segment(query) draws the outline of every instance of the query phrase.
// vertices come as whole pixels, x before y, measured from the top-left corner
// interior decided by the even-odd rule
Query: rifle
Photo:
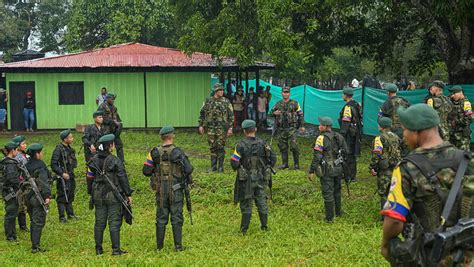
[[[261,157],[260,160],[260,161],[263,166],[264,166],[266,171],[268,171],[269,170],[274,176],[276,173],[276,172],[273,167],[269,164],[265,164],[265,163]],[[272,192],[272,178],[271,176],[268,182],[270,197],[271,201],[273,199]]]
[[[58,175],[57,174],[57,179],[61,181],[62,189],[63,187],[63,192],[65,197],[66,203],[69,203],[69,201],[67,192],[68,190],[66,186],[66,183],[63,177]],[[62,147],[61,150],[61,155],[63,159],[63,164],[64,172],[67,173],[68,173],[67,170],[66,159],[67,161],[66,152]]]
[[[34,178],[32,177],[26,168],[26,167],[19,164],[19,168],[23,171],[31,187],[34,194],[38,201],[41,205],[46,213],[48,213],[48,210],[47,205],[46,205]]]
[[[189,174],[188,174],[184,177],[184,181],[182,186],[184,191],[186,202],[186,208],[188,212],[190,217],[190,221],[191,225],[193,225],[192,212],[192,203],[190,194],[189,185],[192,184],[192,176]],[[182,158],[179,162],[183,169],[185,168],[183,159]]]
[[[474,218],[464,218],[459,220],[457,224],[450,229],[444,232],[438,233],[435,235],[431,257],[432,262],[436,264],[440,262],[447,253],[458,250],[457,256],[459,256],[459,249],[462,257],[462,250],[466,248],[474,248]],[[455,257],[455,262],[458,263],[463,261],[461,256],[458,262],[459,257]]]
[[[334,163],[335,166],[340,164],[344,165],[344,158],[340,149],[338,152],[338,156]],[[350,179],[347,178],[349,177],[344,176],[344,178],[346,185],[347,192],[349,197],[350,197]]]

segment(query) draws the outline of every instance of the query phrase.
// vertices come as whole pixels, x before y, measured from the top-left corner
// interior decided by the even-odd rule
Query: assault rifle
[[[38,187],[36,183],[35,178],[31,177],[31,176],[26,167],[21,164],[18,164],[18,167],[22,170],[26,177],[28,182],[29,183],[36,198],[43,208],[46,213],[48,213],[48,209]]]
[[[184,178],[183,185],[179,184],[179,188],[176,188],[176,190],[182,188],[183,188],[185,196],[186,202],[186,208],[189,214],[190,218],[190,224],[193,225],[192,212],[192,204],[189,187],[193,182],[192,177],[190,174],[187,174]],[[185,168],[183,159],[182,158],[179,162],[179,163],[183,168],[184,171],[184,167]],[[173,190],[175,189],[173,186]]]
[[[457,224],[448,230],[444,232],[437,233],[434,238],[433,248],[431,256],[431,261],[436,265],[449,253],[457,250],[456,256],[458,257],[454,257],[455,263],[462,263],[463,259],[463,249],[474,248],[474,218],[464,218],[459,220]]]

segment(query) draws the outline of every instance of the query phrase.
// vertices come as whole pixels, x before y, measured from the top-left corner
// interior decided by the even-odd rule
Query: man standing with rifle
[[[472,154],[458,149],[448,142],[443,140],[439,132],[440,119],[436,111],[426,104],[416,104],[406,109],[402,107],[398,109],[401,124],[404,128],[404,140],[413,151],[394,168],[388,200],[381,213],[386,216],[384,220],[381,252],[384,257],[394,265],[413,266],[450,266],[464,262],[468,267],[473,255],[471,246],[469,251],[466,242],[474,243],[473,225],[465,222],[474,219],[474,199],[473,195],[474,181],[474,161],[471,157]],[[452,234],[457,235],[458,242],[443,243]],[[404,242],[398,236],[403,233]],[[468,238],[463,239],[463,234],[468,234]]]
[[[29,146],[27,150],[30,159],[26,166],[27,173],[26,190],[27,194],[25,195],[30,219],[31,230],[30,234],[32,245],[32,253],[44,252],[45,250],[40,247],[40,243],[42,232],[46,222],[47,208],[51,199],[51,190],[49,182],[50,174],[45,163],[43,161],[43,144],[35,143]]]
[[[347,150],[347,146],[343,136],[336,132],[332,131],[332,119],[328,117],[319,117],[319,130],[321,134],[317,137],[314,148],[313,159],[309,169],[309,179],[312,180],[314,176],[314,172],[320,178],[321,188],[324,200],[325,212],[325,223],[332,223],[335,210],[336,216],[342,216],[341,185],[341,180],[343,176],[343,164],[345,154]]]
[[[51,160],[51,169],[57,176],[57,196],[56,200],[58,205],[58,209],[59,219],[61,223],[66,223],[65,212],[67,213],[68,219],[79,219],[74,212],[72,203],[74,202],[76,184],[74,170],[77,166],[75,151],[71,146],[74,140],[71,130],[63,130],[60,134],[61,143],[57,145],[53,152]]]
[[[6,157],[0,161],[0,170],[3,172],[0,176],[0,182],[2,185],[2,195],[4,202],[5,213],[4,218],[4,230],[7,241],[14,242],[17,240],[15,222],[18,215],[19,205],[16,195],[20,188],[20,171],[19,166],[20,166],[15,158],[17,154],[17,150],[18,144],[14,142],[10,141],[4,147],[3,153]]]
[[[22,135],[18,135],[13,138],[10,140],[16,143],[18,143],[18,152],[15,158],[18,161],[21,166],[25,166],[27,163],[29,159],[29,157],[26,153],[27,145],[26,141],[26,137]],[[19,202],[18,225],[19,223],[20,230],[27,232],[29,231],[26,221],[26,215],[27,209],[25,205],[24,205],[22,200],[23,196],[22,192],[20,190],[17,195]],[[20,182],[22,182],[24,178],[24,177],[20,176]]]
[[[125,164],[124,154],[123,147],[123,143],[121,139],[121,134],[123,126],[118,110],[114,103],[116,98],[117,97],[115,93],[109,92],[107,95],[106,101],[99,106],[97,111],[102,112],[103,119],[104,133],[107,134],[114,134],[115,138],[114,142],[116,147],[117,157]]]
[[[103,121],[103,112],[99,111],[96,111],[93,113],[94,123],[87,126],[84,132],[82,139],[84,146],[84,151],[85,161],[88,162],[97,151],[98,141],[100,137],[104,135],[104,129],[102,125]],[[89,195],[92,190],[92,181],[87,179],[87,191]]]
[[[132,224],[132,215],[131,210],[132,198],[131,196],[133,191],[130,187],[129,180],[122,161],[112,154],[115,147],[114,143],[115,137],[113,134],[108,134],[101,137],[98,141],[97,154],[95,154],[88,164],[88,177],[94,180],[91,194],[92,202],[95,208],[95,217],[94,234],[96,254],[99,255],[103,254],[103,234],[108,221],[112,248],[112,255],[121,255],[128,252],[121,249],[120,242],[120,231],[123,217],[128,224]]]
[[[233,155],[231,159],[231,165],[233,169],[237,171],[237,175],[234,188],[234,203],[239,202],[242,215],[240,230],[244,236],[249,228],[252,212],[252,208],[254,200],[258,210],[261,226],[261,230],[266,231],[268,227],[268,210],[267,199],[265,189],[267,185],[266,174],[268,167],[272,168],[276,162],[276,156],[272,151],[269,145],[263,140],[256,137],[256,122],[252,120],[244,120],[242,127],[244,134],[246,138],[242,140],[237,144]]]
[[[181,251],[186,248],[182,245],[182,228],[184,220],[183,213],[184,198],[186,195],[187,208],[190,215],[192,225],[191,209],[191,205],[188,185],[192,183],[191,175],[193,171],[193,167],[190,162],[184,151],[174,145],[175,134],[173,126],[164,126],[159,133],[163,142],[161,146],[153,148],[149,153],[143,167],[143,175],[150,177],[150,184],[153,190],[156,191],[156,203],[157,207],[156,220],[156,233],[157,251],[163,250],[166,226],[169,220],[171,220],[174,242],[175,251]]]

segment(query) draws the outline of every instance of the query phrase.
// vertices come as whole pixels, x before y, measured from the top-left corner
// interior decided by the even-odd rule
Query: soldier
[[[401,159],[400,144],[401,141],[396,134],[391,131],[392,124],[392,120],[386,117],[382,117],[379,121],[379,130],[381,134],[374,139],[372,147],[372,154],[371,161],[369,165],[369,170],[372,176],[377,176],[377,191],[381,199],[381,209],[386,202],[388,193],[393,170]]]
[[[425,104],[416,104],[406,109],[402,107],[398,109],[400,121],[404,128],[404,140],[413,151],[394,168],[388,200],[381,214],[386,216],[384,220],[382,245],[381,252],[384,257],[399,266],[427,266],[427,259],[423,256],[439,256],[432,255],[430,246],[424,246],[420,261],[402,261],[411,257],[406,254],[407,245],[424,241],[417,238],[434,234],[439,231],[456,224],[460,218],[474,218],[474,203],[472,199],[472,192],[474,177],[472,171],[474,167],[474,162],[467,153],[460,150],[441,138],[438,129],[440,119],[436,111]],[[461,161],[468,165],[467,171],[460,173],[462,193],[455,190],[453,196],[462,195],[452,200],[455,200],[453,208],[445,214],[443,210],[448,195],[451,188],[455,187],[455,177]],[[403,232],[408,233],[404,236],[408,241],[401,241],[397,236]],[[440,266],[453,266],[448,262],[441,262]],[[430,262],[429,266],[438,266],[437,264]],[[446,257],[443,261],[448,261],[452,257]],[[408,227],[413,223],[415,227]],[[439,255],[443,255],[441,251]]]
[[[185,249],[182,243],[183,212],[184,196],[186,187],[192,183],[191,173],[194,169],[184,151],[174,145],[174,128],[171,126],[165,126],[159,131],[163,144],[159,147],[153,148],[148,154],[147,159],[144,163],[143,170],[143,175],[151,177],[151,182],[152,188],[156,193],[156,202],[157,206],[156,221],[156,234],[157,250],[163,250],[166,226],[169,220],[171,220],[175,249],[177,251],[181,251]]]
[[[336,216],[342,216],[341,187],[341,180],[343,177],[343,163],[346,152],[348,149],[343,136],[336,132],[332,131],[332,119],[328,117],[319,117],[318,119],[320,124],[319,127],[320,134],[317,138],[315,143],[314,150],[313,159],[309,169],[309,179],[313,181],[314,173],[320,178],[321,188],[324,200],[325,212],[325,222],[330,223],[333,221],[335,210]]]
[[[444,82],[440,81],[433,81],[433,83],[429,85],[429,94],[425,97],[424,102],[433,108],[438,114],[440,121],[439,129],[441,138],[445,141],[449,141],[449,132],[448,114],[453,110],[453,105],[449,97],[443,95]]]
[[[94,123],[87,126],[84,132],[82,139],[84,146],[84,155],[87,163],[97,151],[97,142],[100,137],[104,135],[104,128],[102,127],[103,119],[103,114],[100,110],[93,113]],[[87,191],[90,195],[92,188],[92,181],[87,178]]]
[[[25,166],[27,163],[29,159],[29,157],[26,153],[26,151],[27,145],[25,136],[21,135],[19,135],[14,137],[11,141],[19,144],[18,148],[18,152],[15,158],[19,163],[21,166]],[[23,199],[24,195],[21,190],[17,194],[19,205],[18,222],[19,226],[22,231],[28,232],[29,230],[27,226],[26,217],[27,207],[22,203],[25,203],[21,200]],[[20,183],[24,181],[24,177],[20,175]]]
[[[208,137],[208,143],[210,147],[211,157],[211,172],[215,172],[216,170],[221,173],[223,172],[223,164],[225,156],[225,149],[226,137],[232,135],[232,127],[234,122],[234,118],[232,105],[227,98],[223,97],[224,91],[223,85],[220,83],[214,84],[214,96],[207,98],[200,112],[199,125],[199,132],[202,136],[206,129]]]
[[[130,187],[128,178],[122,161],[112,155],[113,149],[115,148],[114,144],[115,136],[112,134],[108,134],[101,137],[98,141],[98,151],[92,158],[88,165],[89,168],[88,175],[93,181],[92,198],[95,209],[95,214],[94,237],[96,245],[96,254],[99,255],[103,254],[103,250],[102,246],[103,240],[103,234],[108,221],[113,252],[112,255],[121,255],[127,253],[127,251],[122,250],[120,246],[120,229],[122,224],[123,214],[123,209],[122,204],[115,195],[110,182],[124,195],[130,206],[132,203],[132,198],[131,196],[133,191]]]
[[[123,148],[123,143],[120,136],[123,126],[122,121],[118,113],[118,109],[114,104],[116,97],[115,93],[109,92],[111,93],[107,93],[107,100],[99,106],[98,111],[102,111],[103,121],[104,134],[114,134],[115,138],[114,142],[116,149],[117,153],[117,157],[125,164]]]
[[[76,186],[74,170],[77,166],[77,163],[75,151],[71,146],[74,140],[71,130],[65,130],[60,133],[61,143],[56,146],[53,152],[51,160],[51,168],[57,177],[57,195],[56,199],[58,206],[59,219],[61,223],[66,223],[65,210],[69,219],[80,219],[74,214],[73,205],[75,194],[75,190]]]
[[[5,203],[4,205],[5,209],[4,222],[4,230],[6,237],[7,241],[13,242],[17,240],[15,225],[15,221],[18,216],[19,204],[16,195],[20,187],[20,173],[18,163],[15,159],[17,154],[17,150],[18,144],[14,142],[10,141],[4,147],[4,152],[5,158],[0,161],[3,172],[2,179],[3,179],[2,194]]]
[[[39,190],[45,206],[49,205],[51,198],[51,190],[49,182],[50,174],[45,163],[43,161],[43,145],[36,143],[29,145],[28,150],[27,150],[31,160],[26,164],[26,168],[31,176],[33,178],[34,178]],[[28,211],[30,218],[31,231],[30,236],[32,244],[32,253],[45,252],[45,250],[40,247],[40,243],[42,231],[45,225],[47,213],[42,205],[33,193],[28,194],[29,198],[26,199],[28,207]]]
[[[473,115],[472,107],[470,102],[464,95],[463,90],[461,86],[453,86],[448,90],[452,93],[450,95],[453,105],[453,111],[449,114],[450,130],[450,142],[458,148],[463,150],[470,151],[471,135],[471,130],[470,126]]]
[[[354,92],[352,88],[343,88],[343,98],[346,103],[340,112],[340,116],[338,121],[340,126],[340,132],[345,139],[348,147],[347,156],[347,160],[344,166],[344,173],[346,181],[356,182],[357,165],[356,156],[360,155],[362,128],[362,112],[360,104],[353,99],[353,94]]]
[[[256,137],[256,122],[252,120],[244,120],[242,124],[243,131],[246,138],[237,144],[231,159],[231,165],[233,169],[237,171],[237,175],[234,190],[234,203],[239,202],[240,208],[242,215],[240,230],[244,236],[249,227],[252,211],[252,202],[255,202],[258,209],[261,226],[261,230],[267,231],[268,212],[267,199],[265,191],[268,182],[266,178],[267,169],[273,167],[276,162],[276,155],[272,151],[269,145],[263,140]]]
[[[282,164],[278,169],[285,169],[289,168],[288,159],[288,146],[292,152],[294,163],[294,170],[299,170],[299,151],[296,133],[298,128],[302,134],[306,130],[303,126],[304,122],[303,111],[302,111],[298,102],[290,99],[290,88],[286,86],[282,88],[282,95],[283,99],[277,102],[273,108],[271,113],[275,116],[275,120],[278,136],[278,146],[282,155]]]

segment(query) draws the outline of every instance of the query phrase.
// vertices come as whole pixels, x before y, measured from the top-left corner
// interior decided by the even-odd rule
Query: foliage
[[[368,178],[367,168],[369,151],[367,147],[359,161],[359,183],[351,184],[351,198],[343,190],[343,203],[344,215],[332,224],[323,223],[324,214],[323,201],[318,182],[309,182],[304,171],[279,171],[274,177],[274,199],[270,204],[269,232],[262,232],[259,228],[259,223],[255,208],[248,236],[239,235],[240,209],[232,204],[232,193],[235,175],[226,161],[224,174],[206,173],[209,166],[207,141],[195,133],[179,131],[175,142],[188,153],[195,168],[194,177],[195,184],[191,191],[194,207],[194,225],[190,226],[186,213],[183,240],[192,249],[179,253],[174,253],[171,228],[167,230],[164,251],[155,252],[155,202],[153,193],[149,190],[149,181],[140,172],[148,150],[160,143],[157,132],[123,132],[123,138],[125,146],[126,167],[134,192],[133,197],[135,217],[133,226],[123,224],[122,229],[122,247],[131,253],[124,256],[112,257],[107,230],[104,237],[105,255],[95,256],[93,233],[94,211],[88,210],[88,198],[85,187],[85,170],[83,154],[78,154],[79,166],[76,170],[78,192],[75,203],[76,213],[81,217],[81,221],[71,221],[66,224],[59,224],[56,203],[52,201],[42,239],[42,246],[47,249],[47,253],[31,254],[28,234],[20,232],[18,245],[0,240],[0,266],[21,265],[146,265],[209,266],[260,266],[304,265],[319,266],[378,266],[387,265],[379,252],[381,233],[380,217],[378,213],[379,199],[375,193],[376,183],[374,178]],[[57,134],[36,134],[28,136],[27,142],[42,142],[45,146],[45,160],[48,165],[54,145],[59,141]],[[314,138],[300,138],[301,164],[303,170],[309,166],[311,158],[311,148]],[[230,138],[227,147],[227,159],[234,145],[243,136],[239,134]],[[79,151],[80,137],[76,132],[74,148]],[[4,216],[3,201],[0,205],[0,217]],[[4,144],[7,140],[4,135],[0,140]],[[270,138],[266,133],[263,138]],[[276,141],[273,145],[277,150]]]

